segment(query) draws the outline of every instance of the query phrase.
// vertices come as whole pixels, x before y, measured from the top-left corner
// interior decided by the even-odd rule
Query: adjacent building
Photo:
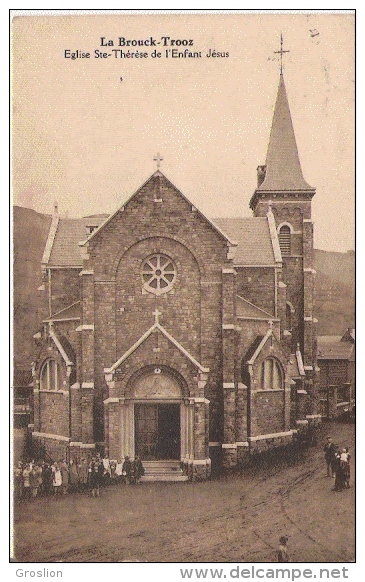
[[[318,364],[320,368],[319,384],[320,410],[321,414],[325,418],[335,419],[345,412],[352,410],[355,400],[355,329],[349,327],[342,336],[318,336]]]

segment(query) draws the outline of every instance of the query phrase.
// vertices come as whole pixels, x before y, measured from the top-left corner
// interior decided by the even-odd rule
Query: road
[[[243,472],[202,483],[144,483],[138,486],[112,486],[103,490],[99,499],[76,493],[57,498],[42,498],[23,502],[14,509],[14,557],[20,562],[120,562],[124,561],[165,562],[274,562],[279,535],[289,535],[288,545],[292,562],[351,562],[355,560],[354,425],[333,423],[323,426],[319,444],[307,450],[301,458],[291,461],[284,459],[256,464]],[[327,477],[322,448],[328,433],[340,447],[349,446],[352,457],[351,488],[342,492],[332,492],[334,479]]]

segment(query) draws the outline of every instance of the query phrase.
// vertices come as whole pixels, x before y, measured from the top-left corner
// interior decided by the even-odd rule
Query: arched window
[[[282,369],[279,363],[276,359],[272,358],[267,358],[262,362],[260,370],[260,390],[278,390],[283,389],[283,374]]]
[[[282,256],[290,256],[291,254],[291,231],[290,226],[286,225],[284,225],[280,228],[278,236],[279,240],[279,244]]]
[[[61,389],[62,383],[61,372],[60,365],[53,359],[48,359],[43,365],[41,370],[40,379],[40,390],[57,390]]]

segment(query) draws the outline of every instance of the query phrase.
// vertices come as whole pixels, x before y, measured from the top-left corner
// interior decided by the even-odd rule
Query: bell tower
[[[271,220],[274,219],[282,258],[282,282],[286,288],[286,320],[283,328],[291,332],[290,345],[291,353],[294,353],[299,343],[306,374],[309,378],[316,372],[316,321],[313,316],[314,280],[315,272],[313,266],[313,226],[311,214],[311,202],[316,190],[308,184],[303,177],[283,75],[281,68],[279,84],[265,164],[257,167],[257,187],[250,201],[250,206],[255,216],[262,217],[271,214]]]

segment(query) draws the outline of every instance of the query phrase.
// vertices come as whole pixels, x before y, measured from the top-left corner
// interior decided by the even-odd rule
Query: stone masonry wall
[[[156,307],[160,312],[159,321],[176,340],[197,360],[210,369],[205,394],[211,402],[211,440],[218,440],[221,436],[221,423],[219,415],[222,404],[222,268],[233,266],[227,259],[227,242],[163,176],[154,175],[138,192],[90,242],[88,249],[89,259],[84,264],[84,269],[93,270],[95,309],[94,381],[96,393],[102,394],[101,399],[107,395],[103,370],[116,362],[154,323]],[[158,296],[143,289],[141,270],[144,260],[155,253],[169,256],[176,268],[176,278],[172,291]]]
[[[252,395],[252,403],[251,407],[252,413],[252,428],[255,428],[255,432],[252,436],[263,434],[270,434],[284,431],[284,391],[268,391],[257,392]]]
[[[237,268],[237,294],[273,316],[275,313],[275,269],[267,267],[247,267],[243,268]]]
[[[52,391],[40,391],[40,427],[39,432],[58,435],[68,437],[69,435],[69,397],[68,392]]]
[[[79,275],[80,269],[51,269],[51,287],[52,309],[52,314],[53,314],[63,309],[80,300],[80,280]]]

